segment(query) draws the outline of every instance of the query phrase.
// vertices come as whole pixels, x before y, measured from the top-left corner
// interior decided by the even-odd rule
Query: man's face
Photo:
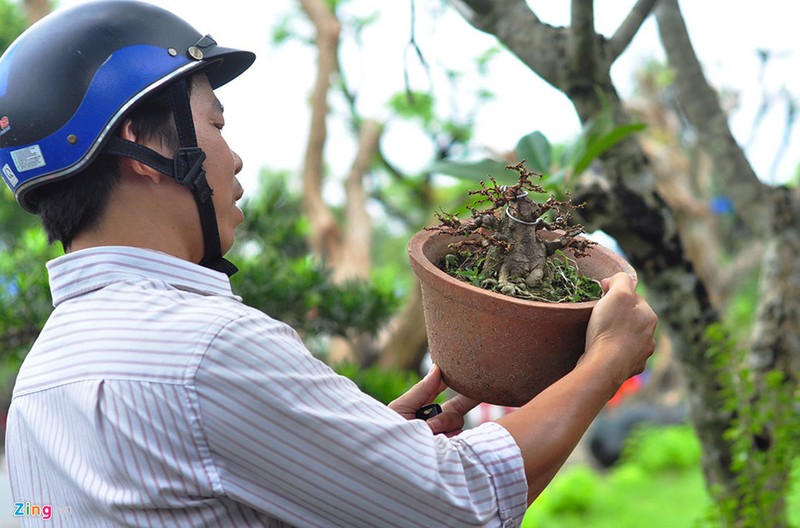
[[[221,251],[223,255],[230,250],[234,240],[234,229],[245,220],[241,210],[235,202],[242,197],[243,189],[235,176],[242,168],[242,160],[228,145],[222,135],[222,129],[224,125],[223,107],[215,95],[205,75],[198,75],[193,78],[191,106],[198,145],[207,155],[203,165],[209,186],[213,189],[213,200],[219,232]]]

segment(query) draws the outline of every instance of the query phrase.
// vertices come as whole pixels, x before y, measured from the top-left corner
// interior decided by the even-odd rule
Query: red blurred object
[[[626,398],[631,395],[636,393],[643,385],[642,375],[641,374],[632,377],[625,381],[612,398],[608,401],[607,406],[614,407],[618,405]]]

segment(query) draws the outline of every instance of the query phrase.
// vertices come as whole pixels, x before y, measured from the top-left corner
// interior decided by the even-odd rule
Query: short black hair
[[[31,197],[50,243],[60,242],[67,251],[76,236],[96,226],[106,210],[110,195],[119,182],[119,157],[102,152],[83,170],[63,179],[40,187],[31,191]],[[127,119],[131,119],[131,129],[141,140],[158,140],[171,151],[178,147],[178,140],[167,88],[161,88],[135,105],[121,123]],[[112,135],[119,135],[119,126]],[[189,93],[193,83],[188,82]]]

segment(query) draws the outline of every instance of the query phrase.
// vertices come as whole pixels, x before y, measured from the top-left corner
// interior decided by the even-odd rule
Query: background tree
[[[675,75],[676,99],[698,136],[698,145],[709,157],[715,181],[731,200],[736,222],[742,226],[739,239],[760,241],[763,245],[758,306],[745,357],[736,362],[711,361],[710,352],[731,349],[724,330],[712,335],[708,329],[721,329],[720,307],[714,305],[709,287],[685,249],[687,236],[681,231],[674,211],[660,193],[653,165],[636,138],[626,139],[601,156],[602,172],[587,174],[579,187],[579,198],[587,202],[585,221],[613,235],[639,272],[662,322],[661,329],[668,333],[686,383],[692,418],[704,449],[703,463],[709,487],[721,508],[723,522],[730,526],[763,524],[786,526],[784,499],[790,462],[796,451],[784,441],[794,424],[800,336],[800,257],[800,194],[796,189],[767,186],[758,179],[731,134],[717,94],[704,77],[700,63],[693,50],[676,0],[660,0],[655,10],[662,42]],[[472,25],[495,36],[526,65],[570,98],[582,123],[588,123],[609,104],[616,124],[623,126],[631,121],[611,79],[610,68],[656,5],[656,0],[639,0],[610,39],[596,33],[592,0],[571,1],[571,25],[557,28],[542,22],[524,0],[465,0],[453,2]],[[750,398],[732,404],[730,399],[743,384],[752,390],[737,393]]]
[[[413,173],[405,172],[389,159],[380,142],[388,122],[360,114],[357,104],[359,90],[349,84],[347,73],[341,66],[342,33],[352,41],[358,42],[360,32],[372,22],[377,13],[357,18],[343,9],[346,1],[300,0],[302,11],[312,25],[311,29],[297,26],[297,19],[290,16],[277,32],[281,39],[299,38],[314,46],[317,57],[316,78],[309,97],[310,123],[302,171],[302,192],[303,210],[309,223],[308,240],[311,252],[331,270],[334,280],[367,279],[375,272],[374,255],[392,253],[388,260],[397,266],[399,255],[404,255],[408,234],[428,223],[443,197],[434,184],[431,170]],[[367,336],[349,336],[349,340],[335,340],[331,346],[331,361],[347,360],[365,364],[376,362],[384,369],[417,370],[426,350],[426,342],[419,290],[415,283],[409,283],[409,292],[401,315],[384,329],[377,340]],[[472,113],[459,113],[449,116],[434,111],[435,101],[431,93],[414,91],[408,84],[406,90],[386,102],[393,114],[388,121],[406,120],[415,121],[434,147],[436,159],[443,159],[469,143]],[[355,140],[350,171],[346,176],[332,174],[325,160],[329,121],[335,118],[343,121]],[[338,175],[343,181],[344,203],[338,208],[325,195]],[[378,217],[400,227],[392,232],[374,228],[368,206],[379,209]],[[409,45],[410,53],[418,53],[412,37]],[[477,93],[477,107],[487,94]],[[448,76],[456,83],[457,74],[448,71]],[[343,10],[348,23],[342,23],[339,17]],[[485,56],[476,62],[489,60]],[[349,155],[338,151],[339,156]]]

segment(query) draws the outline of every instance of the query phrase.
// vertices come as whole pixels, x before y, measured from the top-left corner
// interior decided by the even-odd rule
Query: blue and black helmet
[[[210,36],[201,34],[181,18],[161,8],[136,0],[105,0],[86,3],[48,15],[25,31],[6,51],[0,59],[0,173],[22,207],[29,212],[37,212],[29,193],[32,189],[81,172],[103,149],[113,154],[134,157],[142,150],[124,147],[111,133],[130,109],[145,96],[162,87],[169,87],[182,149],[173,160],[147,154],[143,159],[191,188],[200,208],[201,194],[210,195],[201,166],[205,155],[197,148],[185,86],[187,77],[202,70],[207,74],[212,88],[217,88],[239,75],[253,63],[255,55],[250,52],[220,47]],[[218,257],[206,238],[206,260]]]

